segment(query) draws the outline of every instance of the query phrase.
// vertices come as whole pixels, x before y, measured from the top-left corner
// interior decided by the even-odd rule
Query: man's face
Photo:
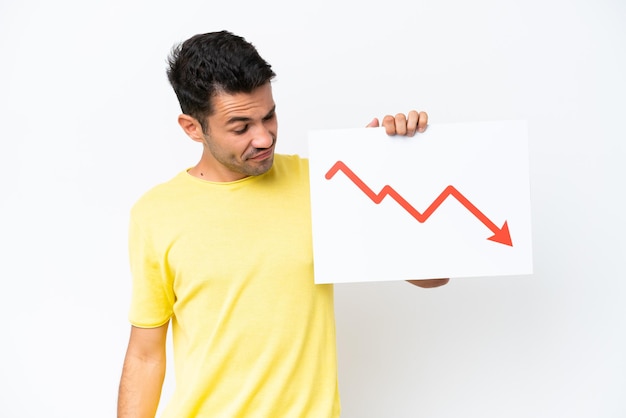
[[[208,171],[214,181],[234,181],[249,176],[255,176],[267,172],[273,164],[274,151],[277,135],[277,120],[270,82],[248,93],[242,93],[232,94],[222,93],[213,97],[214,113],[207,118],[207,131],[204,135],[204,144],[205,148],[202,164]]]

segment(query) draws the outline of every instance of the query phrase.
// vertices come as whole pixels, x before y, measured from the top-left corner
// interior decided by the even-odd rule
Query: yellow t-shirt
[[[339,403],[332,285],[314,285],[313,276],[308,161],[295,156],[276,155],[273,167],[265,174],[227,183],[208,182],[194,177],[184,171],[168,182],[157,186],[140,198],[131,211],[130,240],[130,260],[133,283],[132,301],[129,317],[133,325],[147,328],[161,326],[171,319],[176,379],[176,387],[163,417],[221,417],[322,418],[339,416]]]

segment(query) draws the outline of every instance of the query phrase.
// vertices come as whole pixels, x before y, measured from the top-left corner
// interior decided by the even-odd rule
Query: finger
[[[419,112],[418,122],[417,127],[417,131],[419,132],[423,132],[426,130],[428,123],[428,116],[426,112]]]
[[[406,116],[402,113],[397,113],[395,117],[395,126],[396,134],[399,135],[406,135],[407,133],[407,121]]]
[[[396,130],[396,121],[394,117],[395,116],[387,115],[383,118],[383,120],[382,124],[386,131],[387,135],[395,135],[397,131]]]
[[[407,136],[414,136],[414,135],[418,128],[419,117],[419,113],[415,110],[411,110],[408,114],[407,119]]]
[[[379,120],[376,118],[375,118],[365,127],[379,127]]]

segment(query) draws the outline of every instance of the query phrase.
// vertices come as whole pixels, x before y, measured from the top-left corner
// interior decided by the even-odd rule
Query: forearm
[[[159,359],[152,359],[135,356],[131,353],[127,353],[122,373],[119,389],[117,411],[118,418],[154,418],[158,406],[165,374],[165,358]]]

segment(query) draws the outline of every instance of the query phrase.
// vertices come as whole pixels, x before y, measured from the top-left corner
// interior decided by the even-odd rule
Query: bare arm
[[[145,328],[132,327],[119,387],[117,411],[118,418],[154,418],[158,406],[165,374],[166,356],[166,343],[168,323],[156,328]]]

